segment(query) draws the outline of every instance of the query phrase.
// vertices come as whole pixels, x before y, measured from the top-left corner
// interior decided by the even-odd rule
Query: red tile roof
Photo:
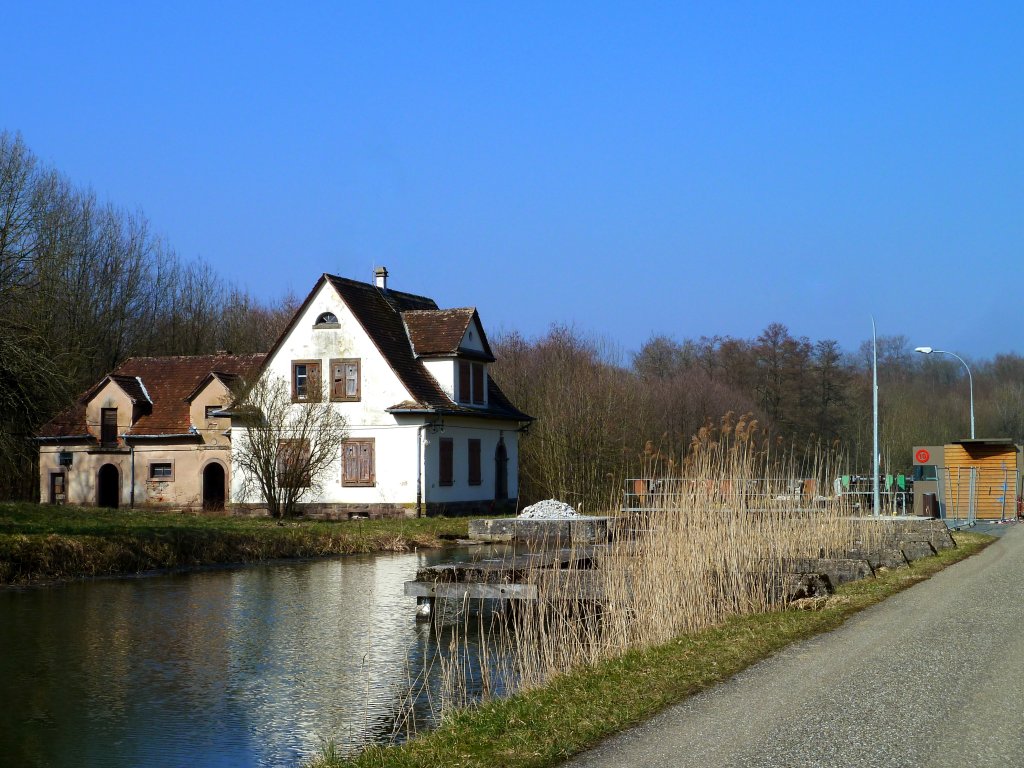
[[[416,357],[455,356],[460,354],[478,359],[494,360],[482,328],[475,308],[457,308],[459,309],[407,311],[401,313]],[[474,318],[481,329],[481,340],[485,353],[460,348],[461,342]]]
[[[475,408],[458,405],[448,397],[420,360],[403,317],[409,313],[437,318],[450,317],[442,321],[443,328],[436,332],[423,330],[420,337],[427,348],[446,343],[458,327],[463,312],[470,311],[475,315],[475,310],[440,310],[431,298],[378,287],[374,284],[361,282],[324,273],[311,291],[268,355],[268,360],[283,343],[324,283],[329,281],[413,398],[387,410],[464,415],[523,421],[532,418],[515,408],[493,382],[489,385],[489,407]],[[478,353],[465,352],[467,356],[483,357]],[[489,350],[485,336],[481,342]],[[462,334],[453,343],[456,348]],[[427,339],[432,336],[438,337],[428,343]],[[494,359],[489,354],[485,359]]]
[[[189,398],[194,396],[196,387],[213,373],[220,374],[223,379],[250,375],[259,369],[265,358],[264,354],[235,355],[217,354],[199,356],[143,357],[129,359],[87,392],[80,401],[42,427],[39,436],[52,438],[84,435],[89,433],[85,419],[85,406],[107,380],[114,380],[134,402],[148,402],[152,404],[126,433],[130,436],[187,434],[190,429]]]

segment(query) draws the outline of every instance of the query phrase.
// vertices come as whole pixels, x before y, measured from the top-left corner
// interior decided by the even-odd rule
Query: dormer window
[[[337,316],[331,312],[324,312],[319,315],[314,325],[314,328],[339,328],[339,322]]]
[[[467,404],[484,405],[486,384],[484,365],[481,363],[458,360],[458,402]]]

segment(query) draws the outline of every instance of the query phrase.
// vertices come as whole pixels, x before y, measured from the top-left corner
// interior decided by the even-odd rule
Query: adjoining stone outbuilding
[[[62,503],[106,507],[153,507],[221,509],[225,506],[230,485],[230,419],[213,415],[231,401],[231,391],[238,379],[255,373],[264,361],[264,354],[238,355],[220,354],[200,356],[148,357],[129,359],[87,391],[73,407],[46,423],[39,433],[40,498],[43,503]]]

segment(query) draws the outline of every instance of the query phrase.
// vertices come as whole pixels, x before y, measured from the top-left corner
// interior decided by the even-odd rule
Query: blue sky
[[[552,323],[567,323],[633,350],[655,332],[681,338],[718,334],[752,338],[774,320],[811,339],[834,338],[851,351],[869,335],[872,313],[881,332],[978,358],[1023,349],[1024,215],[1024,4],[948,3],[381,3],[65,3],[12,1],[4,4],[0,128],[19,132],[41,158],[118,205],[143,211],[183,258],[204,257],[222,274],[263,298],[307,291],[322,271],[368,280],[374,265],[387,265],[393,287],[433,296],[443,306],[476,305],[488,329],[540,334]]]

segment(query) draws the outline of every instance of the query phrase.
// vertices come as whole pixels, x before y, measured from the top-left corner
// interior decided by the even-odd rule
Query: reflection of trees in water
[[[187,764],[198,768],[244,757],[250,764],[295,766],[317,750],[322,736],[353,749],[372,741],[400,741],[435,724],[446,691],[438,672],[443,668],[464,667],[470,695],[478,695],[486,684],[501,691],[506,686],[500,674],[481,675],[478,662],[492,626],[492,606],[452,615],[435,625],[415,622],[413,599],[404,596],[403,582],[414,578],[417,567],[478,555],[491,557],[493,550],[477,549],[353,557],[316,562],[206,571],[152,578],[109,580],[0,596],[0,751],[20,764]],[[468,641],[453,660],[452,639]]]
[[[515,688],[511,653],[497,649],[506,648],[513,615],[507,602],[488,600],[475,601],[469,606],[459,601],[439,601],[435,604],[435,618],[430,622],[417,624],[415,638],[407,649],[403,674],[392,682],[392,706],[386,716],[375,720],[364,742],[400,743],[438,724],[444,712],[493,696],[504,696]]]

